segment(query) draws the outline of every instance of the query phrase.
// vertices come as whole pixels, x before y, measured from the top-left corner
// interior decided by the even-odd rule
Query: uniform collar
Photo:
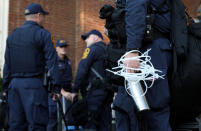
[[[60,62],[63,62],[69,59],[67,57],[66,55],[62,61],[59,56],[57,56]]]
[[[92,45],[101,44],[105,45],[105,43],[101,41],[95,43]]]
[[[28,25],[28,24],[32,25],[36,25],[41,27],[43,26],[40,26],[37,22],[33,21],[25,21],[24,25]]]
[[[101,45],[105,45],[105,43],[101,41],[100,41],[98,42],[97,42],[89,46],[89,48],[94,46]]]

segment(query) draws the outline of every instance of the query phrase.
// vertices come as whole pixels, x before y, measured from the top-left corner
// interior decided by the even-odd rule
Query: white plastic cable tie
[[[117,75],[121,76],[125,78],[125,88],[128,94],[131,95],[128,90],[130,88],[128,87],[127,86],[126,81],[131,82],[138,82],[143,81],[143,82],[145,86],[145,90],[143,94],[141,95],[145,95],[149,87],[150,89],[153,85],[155,80],[160,78],[163,79],[164,75],[158,75],[157,72],[159,73],[163,72],[154,68],[152,63],[151,62],[151,58],[148,54],[148,52],[152,49],[148,49],[146,52],[142,53],[141,52],[137,50],[133,50],[128,52],[125,54],[117,61],[118,65],[117,67],[113,67],[112,70],[106,69],[108,71],[116,75]],[[131,60],[138,60],[140,64],[139,68],[135,68],[129,67],[123,63],[125,62],[123,61],[129,61]],[[127,58],[124,57],[130,53],[139,53],[140,55],[135,57]],[[151,83],[148,87],[147,81],[151,81]],[[127,70],[131,70],[133,72],[127,72]],[[138,71],[138,73],[134,73],[134,71]],[[117,71],[112,71],[115,70]]]

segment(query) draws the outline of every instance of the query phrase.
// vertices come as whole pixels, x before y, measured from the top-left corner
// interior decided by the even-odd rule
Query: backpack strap
[[[164,0],[163,2],[158,5],[160,6],[155,7],[152,5],[150,1],[149,2],[148,7],[149,5],[148,9],[148,13],[159,14],[165,14],[169,12],[170,10],[170,6],[168,2],[168,0]],[[164,11],[161,10],[164,5],[167,5],[168,7],[168,9]]]

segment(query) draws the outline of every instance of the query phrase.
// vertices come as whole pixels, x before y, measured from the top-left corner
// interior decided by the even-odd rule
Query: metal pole
[[[66,103],[65,103],[65,99],[64,96],[62,96],[62,108],[63,108],[64,115],[66,113]],[[64,131],[64,129],[68,128],[68,127],[65,127],[65,124],[64,121],[62,121],[62,131]],[[65,128],[64,128],[65,127]]]

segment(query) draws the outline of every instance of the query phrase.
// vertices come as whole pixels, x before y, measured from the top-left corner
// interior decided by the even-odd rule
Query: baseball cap
[[[50,13],[48,12],[43,10],[43,9],[40,4],[34,3],[29,4],[25,9],[24,14],[24,15],[28,15],[33,14],[41,13],[45,15],[48,15]]]
[[[56,47],[68,46],[68,43],[63,39],[61,39],[56,42]]]
[[[91,30],[91,31],[85,34],[81,35],[81,38],[84,40],[92,34],[99,36],[102,40],[103,38],[103,37],[101,33],[97,30]]]

